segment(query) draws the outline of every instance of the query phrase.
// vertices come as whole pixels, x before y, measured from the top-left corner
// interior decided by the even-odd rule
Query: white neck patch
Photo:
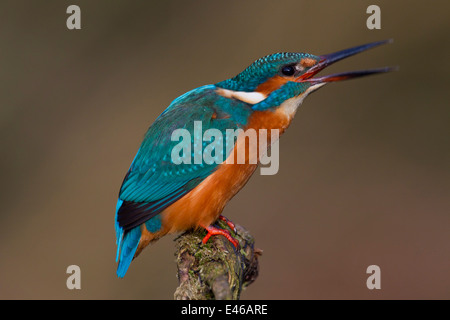
[[[256,104],[266,99],[267,95],[263,93],[259,92],[253,92],[235,91],[227,89],[219,88],[215,91],[223,97],[236,99],[252,105]],[[284,102],[280,105],[286,112],[290,117],[294,116],[297,109],[302,103],[305,98],[311,93],[315,91],[327,83],[323,82],[311,86],[304,92],[298,96],[289,99]]]
[[[220,88],[216,89],[217,94],[218,94],[227,98],[233,98],[253,105],[258,103],[266,99],[267,95],[264,94],[259,92],[252,92],[236,91]]]
[[[289,99],[283,102],[277,109],[279,112],[283,112],[286,117],[291,120],[294,116],[298,108],[302,103],[303,101],[308,95],[321,87],[327,83],[325,81],[324,83],[320,83],[313,85],[310,87],[304,92],[298,96]]]

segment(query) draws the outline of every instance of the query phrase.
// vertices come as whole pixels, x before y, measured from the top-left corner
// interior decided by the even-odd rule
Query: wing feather
[[[116,213],[116,226],[118,239],[126,232],[152,218],[193,189],[218,168],[218,164],[174,164],[171,160],[171,154],[173,147],[180,142],[171,140],[172,133],[175,129],[184,128],[193,133],[194,121],[202,121],[203,132],[210,128],[220,129],[225,137],[225,129],[236,129],[242,127],[242,122],[222,110],[218,110],[216,104],[218,97],[215,93],[212,86],[205,86],[192,91],[175,100],[157,119],[148,130],[141,146],[123,182],[119,195],[119,204]],[[194,138],[192,133],[191,138],[192,147]],[[203,147],[208,143],[203,142]]]

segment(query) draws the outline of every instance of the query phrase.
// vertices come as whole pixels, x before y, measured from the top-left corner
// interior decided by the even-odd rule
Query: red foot
[[[233,238],[227,230],[219,229],[221,228],[214,227],[210,225],[209,227],[201,226],[206,229],[208,233],[203,239],[202,242],[204,244],[207,242],[212,235],[221,235],[223,236],[233,244],[235,248],[239,248],[239,244],[237,240]]]
[[[221,215],[220,215],[218,219],[219,219],[225,222],[230,228],[231,229],[235,232],[233,233],[237,233],[237,231],[235,225],[232,221],[225,217]]]

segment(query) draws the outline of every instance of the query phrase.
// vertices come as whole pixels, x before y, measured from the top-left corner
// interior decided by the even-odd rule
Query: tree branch
[[[224,236],[212,236],[206,244],[200,243],[206,234],[203,230],[189,231],[176,238],[176,250],[175,254],[178,271],[179,286],[174,293],[174,298],[178,300],[224,300],[229,299],[238,300],[243,289],[254,281],[258,275],[258,257],[262,254],[262,250],[254,248],[254,240],[250,233],[241,226],[236,225],[237,234],[232,236],[239,241],[240,248],[236,249]],[[216,223],[223,229],[228,229],[227,225],[220,220]]]

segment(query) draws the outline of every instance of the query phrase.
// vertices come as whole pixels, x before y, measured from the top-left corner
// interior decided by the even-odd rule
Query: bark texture
[[[202,240],[207,232],[203,230],[194,230],[186,232],[176,239],[176,261],[178,269],[178,275],[179,285],[174,294],[174,298],[178,300],[238,300],[242,290],[257,278],[259,269],[258,258],[262,253],[261,249],[254,248],[254,240],[250,233],[241,226],[236,225],[237,234],[231,231],[232,236],[239,241],[240,247],[236,249],[224,236],[212,236],[206,244],[202,244]],[[219,227],[229,230],[226,224],[221,221],[216,223]]]

